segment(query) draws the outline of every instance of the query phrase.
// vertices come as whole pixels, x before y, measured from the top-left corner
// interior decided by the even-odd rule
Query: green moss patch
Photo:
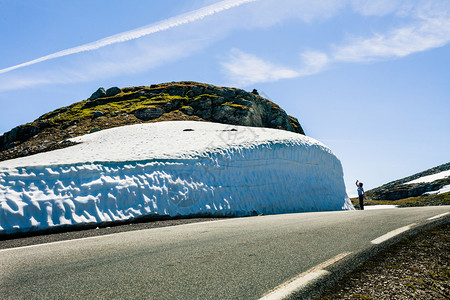
[[[228,102],[226,102],[221,105],[222,106],[228,106],[239,109],[244,110],[248,110],[248,107],[247,106],[234,103]]]

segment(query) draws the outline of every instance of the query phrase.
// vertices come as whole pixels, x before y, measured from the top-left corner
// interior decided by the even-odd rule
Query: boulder
[[[112,87],[106,90],[106,96],[110,97],[113,96],[117,95],[118,94],[121,92],[121,89],[117,87]]]
[[[164,112],[164,110],[163,109],[159,107],[154,106],[152,107],[147,107],[138,109],[134,111],[133,112],[134,116],[139,119],[145,121],[152,120],[157,118],[161,116]]]
[[[102,112],[100,111],[95,111],[93,114],[95,119],[96,118],[106,115]]]
[[[89,97],[90,100],[94,100],[99,98],[104,97],[107,95],[105,89],[102,87],[101,87]]]
[[[228,98],[234,98],[236,95],[235,91],[233,89],[227,88],[219,88],[214,90],[215,94],[216,94],[223,97]]]

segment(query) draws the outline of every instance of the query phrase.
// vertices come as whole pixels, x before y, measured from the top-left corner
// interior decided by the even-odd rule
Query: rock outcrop
[[[417,197],[423,195],[424,193],[438,190],[443,187],[450,184],[450,177],[442,178],[431,182],[406,184],[409,182],[425,176],[435,174],[443,171],[450,170],[450,162],[445,164],[441,165],[405,178],[394,181],[377,188],[367,191],[366,196],[372,200],[397,200],[412,197]]]
[[[256,92],[250,93],[241,89],[221,87],[195,82],[173,82],[148,86],[132,87],[120,89],[116,87],[106,89],[100,88],[87,99],[59,109],[44,115],[29,124],[18,126],[0,137],[0,160],[28,155],[62,147],[71,144],[64,141],[70,138],[82,135],[90,132],[115,127],[139,123],[178,120],[208,121],[234,125],[274,128],[305,134],[297,119],[289,115],[276,104],[260,96]]]

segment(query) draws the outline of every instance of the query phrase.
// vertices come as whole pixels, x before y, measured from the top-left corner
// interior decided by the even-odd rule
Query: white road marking
[[[0,249],[0,253],[10,251],[16,250],[20,250],[30,248],[45,246],[59,244],[71,242],[75,242],[85,240],[100,238],[106,237],[114,235],[115,234],[106,234],[108,235],[103,235],[87,237],[83,238],[73,239],[58,241],[46,243],[36,244],[26,246],[16,247],[12,248]]]
[[[440,218],[449,214],[449,212],[445,212],[447,213],[440,214],[429,218],[426,220],[432,220]]]
[[[379,244],[391,238],[404,232],[408,230],[414,226],[418,224],[414,223],[394,230],[393,230],[371,241],[372,244]]]
[[[301,277],[296,279],[293,281],[285,285],[281,288],[275,290],[269,294],[259,299],[261,300],[266,300],[285,299],[294,292],[303,288],[313,281],[318,279],[330,273],[329,271],[323,270],[320,270],[308,273]]]
[[[345,252],[338,255],[304,272],[280,285],[267,293],[261,298],[258,300],[274,300],[283,299],[289,296],[294,292],[302,289],[312,282],[326,275],[331,274],[330,272],[323,269],[329,266],[342,259],[352,252]]]

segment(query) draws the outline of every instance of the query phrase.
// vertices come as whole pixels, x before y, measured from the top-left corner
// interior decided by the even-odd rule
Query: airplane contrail
[[[94,50],[110,45],[135,39],[172,28],[195,21],[231,8],[239,6],[246,3],[257,1],[258,0],[226,0],[186,13],[166,19],[162,21],[132,30],[114,35],[89,43],[64,50],[60,51],[23,63],[6,68],[0,70],[0,74],[31,65],[56,58],[78,53]]]

